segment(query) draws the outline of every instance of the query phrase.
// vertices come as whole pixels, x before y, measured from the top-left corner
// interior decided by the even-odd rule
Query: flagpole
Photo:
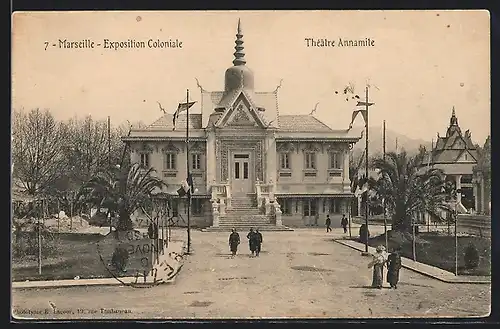
[[[187,118],[186,123],[186,160],[187,178],[189,181],[189,176],[190,172],[189,167],[189,89],[187,89],[187,93],[186,106],[187,104],[186,115]],[[189,255],[190,251],[191,242],[190,231],[190,213],[191,195],[192,191],[190,189],[187,195],[187,252]],[[188,187],[191,189],[191,186]]]
[[[368,173],[369,167],[368,160],[369,162],[368,153],[369,140],[368,129],[369,125],[368,124],[368,117],[369,119],[368,109],[369,105],[368,86],[366,86],[366,96],[365,100],[366,118],[365,122],[366,134],[365,133],[366,149],[365,160],[366,176],[367,182],[368,180]],[[368,207],[368,194],[366,191],[365,212],[365,218],[366,232],[368,232],[368,212],[369,214]],[[365,244],[365,252],[368,252],[368,235],[367,233],[365,238],[364,236]]]

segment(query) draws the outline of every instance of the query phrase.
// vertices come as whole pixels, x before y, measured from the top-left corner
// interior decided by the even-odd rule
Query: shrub
[[[113,253],[111,263],[115,269],[116,270],[122,272],[126,271],[126,267],[128,260],[129,256],[127,250],[123,248],[117,247]]]
[[[359,230],[359,238],[360,242],[365,243],[367,242],[370,236],[370,233],[368,227],[365,225],[367,224],[362,224]]]
[[[468,269],[473,269],[478,267],[479,263],[479,253],[476,247],[473,243],[469,243],[468,247],[466,249],[464,254],[465,268]]]

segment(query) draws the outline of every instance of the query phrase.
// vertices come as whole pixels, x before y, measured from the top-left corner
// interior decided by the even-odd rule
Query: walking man
[[[341,220],[341,225],[343,228],[344,233],[347,233],[347,229],[348,221],[344,213]]]
[[[249,248],[251,252],[251,254],[252,258],[255,254],[256,250],[256,234],[253,229],[254,228],[250,228],[250,230],[248,234],[247,233],[247,238],[249,241]]]
[[[258,257],[260,253],[261,249],[261,245],[263,241],[263,239],[262,235],[259,230],[260,229],[256,229],[255,235],[256,241],[256,256]]]
[[[240,237],[238,233],[236,231],[234,227],[232,230],[232,232],[229,237],[229,243],[231,254],[231,258],[234,258],[235,254],[236,256],[238,246],[240,243]]]
[[[331,220],[329,216],[330,215],[327,215],[326,220],[326,231],[327,233],[331,231],[332,231],[331,224]]]

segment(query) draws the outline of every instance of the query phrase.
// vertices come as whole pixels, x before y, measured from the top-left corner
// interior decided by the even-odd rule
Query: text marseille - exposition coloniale
[[[155,39],[150,39],[146,41],[138,41],[133,39],[129,39],[125,41],[114,41],[107,39],[103,39],[103,43],[99,43],[89,39],[86,39],[77,41],[73,41],[65,39],[59,39],[58,47],[68,49],[94,48],[101,47],[105,49],[112,49],[116,50],[121,49],[148,48],[183,48],[183,42],[177,39],[169,39],[165,40]]]

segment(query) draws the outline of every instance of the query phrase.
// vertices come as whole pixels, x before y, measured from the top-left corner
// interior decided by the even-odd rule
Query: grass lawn
[[[78,275],[81,279],[112,277],[106,269],[99,256],[97,249],[97,243],[105,237],[98,234],[58,234],[55,240],[52,242],[53,246],[51,252],[46,252],[42,257],[42,274],[38,275],[38,265],[37,256],[27,256],[20,258],[16,257],[12,259],[12,281],[38,280],[53,280],[72,279]]]
[[[483,238],[474,236],[458,236],[458,275],[468,275],[491,276],[491,240],[487,238]],[[455,272],[455,237],[436,233],[422,233],[417,236],[416,243],[416,260],[420,262],[446,270],[451,272]],[[389,249],[394,245],[400,245],[402,249],[402,257],[413,259],[411,233],[404,236],[400,234],[389,234]],[[465,269],[464,252],[471,241],[476,246],[480,258],[478,267],[474,269],[470,270]],[[385,237],[383,234],[369,239],[369,245],[373,247],[385,244]]]

